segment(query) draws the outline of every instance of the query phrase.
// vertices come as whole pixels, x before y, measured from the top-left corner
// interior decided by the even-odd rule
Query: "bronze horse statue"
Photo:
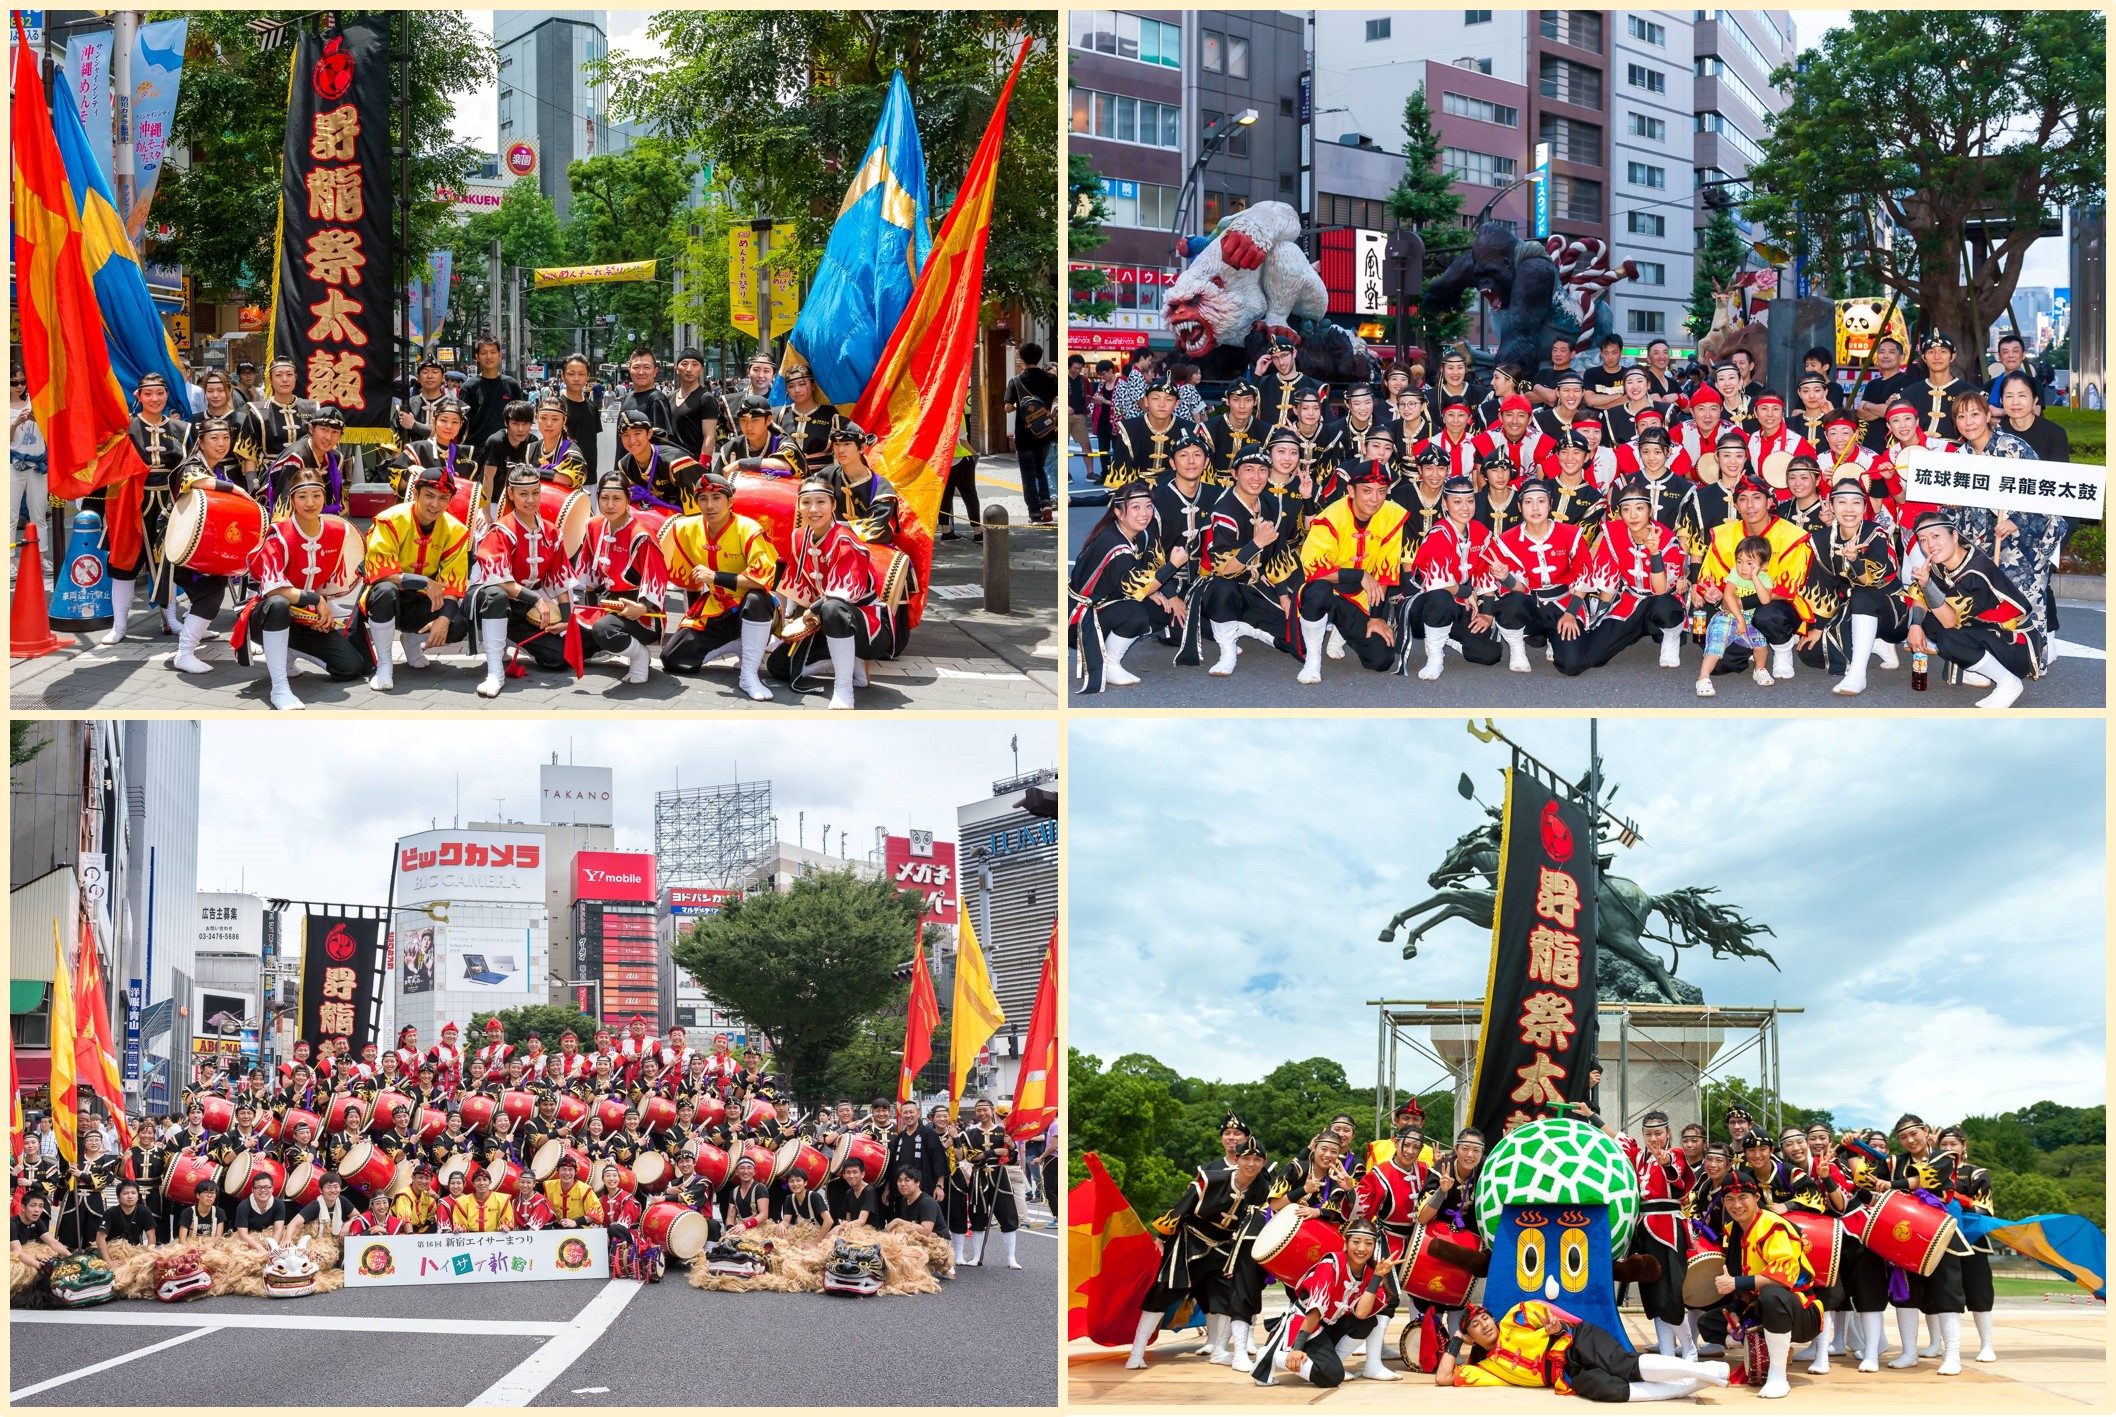
[[[1646,942],[1664,943],[1675,950],[1708,945],[1714,957],[1758,957],[1778,968],[1771,954],[1751,942],[1773,929],[1749,921],[1725,904],[1708,899],[1717,888],[1692,886],[1656,896],[1628,878],[1606,873],[1613,856],[1598,856],[1597,939],[1598,958],[1626,962],[1652,981],[1662,998],[1639,997],[1636,1002],[1687,1002],[1687,996],[1674,978],[1679,952],[1664,966]],[[1399,928],[1415,917],[1424,916],[1408,933],[1402,952],[1405,960],[1416,958],[1418,939],[1446,920],[1465,920],[1488,932],[1492,928],[1500,848],[1499,811],[1487,806],[1487,822],[1459,838],[1427,881],[1437,893],[1393,916],[1378,938],[1393,943]],[[1649,928],[1656,914],[1664,919],[1673,933],[1660,933]]]

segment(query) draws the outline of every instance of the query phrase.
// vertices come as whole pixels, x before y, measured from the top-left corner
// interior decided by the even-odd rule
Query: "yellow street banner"
[[[653,281],[656,277],[657,260],[635,262],[536,269],[533,273],[532,290],[589,283]]]
[[[755,290],[759,257],[759,233],[746,226],[734,226],[729,229],[729,286],[731,323],[738,329],[754,338],[757,334]],[[790,333],[798,319],[800,308],[798,278],[792,270],[780,270],[770,273],[770,293],[772,332],[775,337]],[[766,245],[762,257],[767,260],[773,249]]]

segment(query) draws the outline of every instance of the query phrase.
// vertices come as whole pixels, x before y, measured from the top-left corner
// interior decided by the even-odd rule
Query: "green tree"
[[[169,145],[190,150],[189,165],[164,167],[155,199],[154,219],[175,229],[173,238],[147,242],[151,259],[183,266],[201,295],[265,301],[270,297],[293,43],[263,51],[246,23],[264,12],[243,10],[150,11],[152,18],[189,18],[183,79]],[[433,195],[438,186],[462,186],[479,160],[474,146],[454,140],[450,126],[457,100],[491,81],[496,71],[494,50],[461,10],[408,10],[412,27],[411,186],[414,196],[406,269],[423,269],[432,251],[448,243],[454,213]],[[391,103],[392,144],[402,149],[397,104]]]
[[[1086,1177],[1080,1158],[1089,1150],[1098,1153],[1114,1180],[1143,1219],[1150,1221],[1178,1201],[1191,1168],[1173,1163],[1161,1150],[1160,1139],[1181,1115],[1183,1105],[1171,1095],[1167,1082],[1150,1070],[1116,1065],[1105,1071],[1097,1057],[1070,1048],[1068,1075],[1068,1126],[1072,1155],[1069,1171],[1074,1185]]]
[[[1023,34],[1037,38],[1010,102],[986,259],[986,300],[1023,304],[1039,319],[1054,317],[1056,281],[1056,12],[765,9],[661,12],[649,24],[661,56],[615,53],[589,67],[610,84],[610,116],[656,129],[680,150],[704,159],[739,212],[767,214],[797,223],[806,272],[819,260],[848,182],[878,123],[894,71],[901,69],[912,94],[925,158],[935,231],[969,166]]]
[[[1091,158],[1082,153],[1071,153],[1068,164],[1068,254],[1076,262],[1107,242],[1104,225],[1112,213]],[[1074,269],[1068,272],[1068,296],[1073,319],[1101,320],[1114,310],[1114,302],[1105,289],[1110,283],[1098,269]]]
[[[17,719],[11,721],[11,766],[19,766],[31,761],[51,741],[39,734],[39,726],[32,721]]]
[[[480,211],[451,233],[455,282],[442,340],[467,352],[476,337],[491,333],[488,272],[491,241],[500,240],[502,266],[528,269],[558,264],[570,258],[553,203],[543,195],[534,178],[524,177],[510,184],[498,208]],[[551,291],[524,293],[525,321],[539,328],[577,323],[573,292],[593,290],[597,287],[566,287]]]
[[[1764,160],[1751,166],[1748,216],[1806,251],[1808,230],[1821,231],[1882,285],[1917,305],[1930,327],[1953,334],[1964,361],[1977,360],[1988,324],[2004,311],[2046,214],[2077,201],[2100,200],[2106,169],[2106,19],[2099,10],[1876,11],[1860,11],[1771,78],[1790,100],[1764,140]],[[1971,250],[1970,233],[1980,228],[1997,236],[1986,250]]]
[[[547,1005],[530,1005],[491,1012],[482,1011],[472,1014],[466,1037],[481,1047],[488,1021],[496,1016],[500,1020],[506,1041],[517,1046],[524,1044],[532,1033],[540,1038],[549,1052],[558,1053],[560,1037],[569,1030],[575,1033],[583,1052],[592,1051],[595,1032],[600,1026],[593,1017],[571,1006]]]
[[[2039,1150],[2052,1151],[2068,1145],[2101,1143],[2106,1136],[2105,1105],[2086,1108],[2068,1106],[2045,1100],[2035,1103],[2015,1114],[2032,1135]]]
[[[1463,197],[1453,190],[1453,180],[1442,164],[1442,144],[1434,128],[1423,83],[1405,101],[1403,124],[1405,171],[1386,201],[1392,214],[1418,229],[1426,247],[1425,277],[1430,281],[1470,245],[1474,234],[1459,223]],[[1428,352],[1436,359],[1440,343],[1461,338],[1468,328],[1467,311],[1433,312],[1424,316]]]
[[[1694,337],[1700,337],[1710,329],[1716,316],[1717,302],[1713,292],[1728,287],[1741,268],[1749,249],[1734,222],[1730,208],[1714,208],[1705,229],[1704,240],[1698,251],[1695,275],[1685,325]]]
[[[2037,1168],[2038,1152],[2032,1135],[2014,1114],[2007,1114],[1999,1117],[1973,1116],[1963,1119],[1962,1126],[1970,1142],[1970,1154],[1977,1164],[2014,1171],[2029,1171]]]
[[[673,958],[705,991],[769,1037],[788,1092],[809,1101],[826,1085],[831,1057],[853,1039],[860,1020],[879,1011],[902,990],[894,974],[919,934],[920,898],[883,880],[861,881],[850,870],[799,877],[787,891],[758,894],[727,902],[716,915],[702,918],[673,945]]]
[[[700,165],[657,138],[643,138],[624,152],[600,155],[572,163],[567,172],[572,201],[567,233],[572,258],[589,264],[656,259],[658,280],[587,287],[603,295],[603,311],[617,315],[617,329],[671,357],[676,351],[667,347],[670,324],[670,279],[687,241],[689,195]]]
[[[1992,1201],[1995,1212],[2003,1218],[2018,1219],[2039,1214],[2072,1212],[2076,1210],[2071,1197],[2056,1180],[2034,1173],[2017,1173],[1992,1167]]]

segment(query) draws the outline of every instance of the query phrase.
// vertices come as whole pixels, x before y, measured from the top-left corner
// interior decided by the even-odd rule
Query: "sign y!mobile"
[[[575,856],[575,899],[586,901],[654,901],[657,897],[654,856],[650,853],[582,851]]]

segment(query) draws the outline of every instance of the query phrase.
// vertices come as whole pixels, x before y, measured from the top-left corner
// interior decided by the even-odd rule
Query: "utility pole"
[[[501,319],[502,303],[503,258],[500,238],[495,238],[491,241],[488,256],[488,329],[490,336],[497,341],[502,339]]]
[[[755,300],[760,352],[768,359],[772,359],[772,332],[769,299],[769,281],[765,267],[774,226],[773,218],[767,217],[754,218],[750,224],[755,237],[755,253],[754,272]]]
[[[139,11],[123,10],[116,13],[112,71],[114,91],[115,142],[113,158],[113,176],[118,215],[121,223],[129,219],[136,192],[135,138],[132,107],[133,89],[132,63],[141,15]]]

